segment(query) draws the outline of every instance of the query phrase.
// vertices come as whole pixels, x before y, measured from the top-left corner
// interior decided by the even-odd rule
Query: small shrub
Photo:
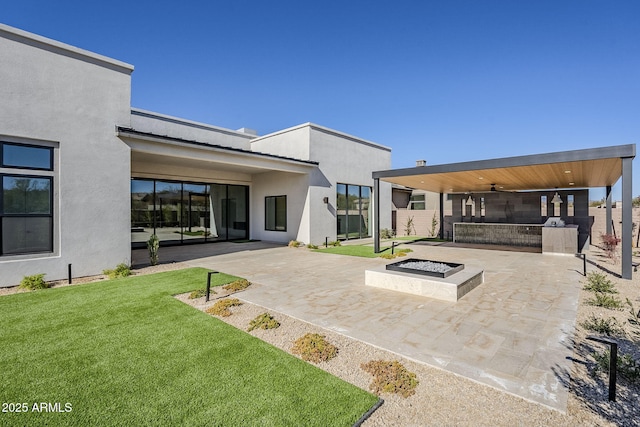
[[[605,274],[598,272],[589,272],[587,275],[587,282],[583,288],[584,290],[594,292],[610,293],[614,294],[619,292],[615,289],[615,285]]]
[[[593,315],[585,321],[580,324],[583,328],[588,330],[609,336],[618,335],[624,335],[624,330],[613,316],[605,319],[597,317]]]
[[[229,309],[229,307],[238,306],[243,305],[238,298],[234,298],[232,299],[223,299],[216,302],[213,306],[206,310],[207,313],[223,317],[228,317],[233,313]]]
[[[44,281],[45,274],[43,273],[41,274],[37,274],[28,276],[24,276],[19,285],[19,289],[36,290],[49,288],[50,284]]]
[[[296,240],[291,240],[288,244],[289,247],[297,248],[305,245],[301,242]]]
[[[157,265],[159,261],[159,239],[156,234],[152,234],[147,242],[147,246],[149,253],[150,260],[150,264],[153,266]]]
[[[272,329],[279,328],[280,324],[274,317],[267,313],[263,313],[251,321],[247,330],[247,331],[251,331],[255,329]]]
[[[103,274],[108,276],[110,280],[123,277],[127,277],[131,275],[130,266],[124,263],[119,263],[115,269],[111,269],[103,270]]]
[[[206,296],[206,289],[199,289],[192,291],[188,298],[191,299],[195,299],[200,298]],[[213,290],[210,290],[210,293],[215,294],[217,293]]]
[[[334,241],[332,241],[328,242],[328,245],[331,246],[335,247],[340,246],[341,246],[341,242],[338,240]]]
[[[389,229],[385,228],[385,229],[380,230],[380,238],[383,239],[390,239],[394,237],[395,237],[395,232],[393,229]]]
[[[611,259],[615,259],[616,255],[617,247],[621,240],[613,235],[611,234],[601,234],[600,236],[605,252],[606,256]]]
[[[396,254],[386,253],[381,255],[380,254],[380,258],[387,259],[392,259],[396,258]]]
[[[325,336],[317,334],[308,333],[296,340],[292,349],[292,353],[300,355],[303,360],[317,363],[330,360],[336,356],[338,351],[337,347],[326,341]]]
[[[419,382],[416,378],[415,373],[409,372],[402,364],[397,361],[392,361],[376,360],[361,365],[362,370],[374,376],[373,382],[370,384],[370,388],[374,393],[379,394],[382,392],[399,394],[405,398],[415,393],[415,389]]]
[[[248,280],[244,279],[238,279],[228,284],[223,286],[223,289],[230,291],[238,291],[243,290],[250,286],[251,284]]]
[[[413,252],[413,250],[408,248],[403,248],[401,249],[397,249],[395,252],[399,254],[400,253],[404,253],[406,255],[408,253]]]
[[[310,243],[308,245],[307,243],[307,248],[312,249],[318,249],[318,246]]]
[[[617,310],[622,309],[622,301],[614,296],[606,293],[597,292],[594,294],[594,298],[590,298],[586,300],[586,304],[594,306],[601,307],[613,310]]]
[[[640,365],[637,361],[633,359],[632,354],[624,353],[618,355],[616,366],[617,373],[622,377],[633,383],[640,382]],[[608,372],[609,368],[610,350],[605,350],[602,352],[598,352],[591,354],[596,361],[595,372]]]
[[[407,256],[407,253],[405,252],[400,252],[396,253],[397,258],[398,257],[402,257]]]

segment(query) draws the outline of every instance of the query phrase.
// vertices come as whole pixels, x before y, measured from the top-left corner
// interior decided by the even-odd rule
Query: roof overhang
[[[587,188],[613,186],[622,175],[622,159],[635,157],[635,144],[615,146],[504,158],[400,169],[374,172],[372,178],[413,188],[443,193],[490,192],[492,185],[502,191],[525,191],[562,188]]]
[[[250,174],[254,174],[275,171],[305,174],[318,166],[318,162],[297,159],[235,148],[222,146],[136,131],[132,129],[119,127],[116,134],[129,146],[132,152],[132,162],[143,162],[199,168],[213,168],[221,170]]]

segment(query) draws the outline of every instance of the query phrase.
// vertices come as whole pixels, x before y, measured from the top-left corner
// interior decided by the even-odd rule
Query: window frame
[[[54,243],[54,177],[49,175],[40,175],[11,173],[0,173],[0,202],[0,257],[9,256],[30,254],[53,253]],[[5,213],[4,208],[4,188],[3,181],[5,177],[18,178],[22,178],[45,179],[49,181],[49,213]],[[50,218],[49,235],[49,247],[44,250],[17,252],[6,252],[3,244],[4,240],[3,231],[4,218]]]
[[[287,195],[278,195],[276,196],[265,196],[265,219],[264,226],[266,231],[287,232]],[[284,227],[280,229],[278,227],[278,220],[277,222],[278,214],[278,205],[277,201],[282,198],[284,201]],[[274,218],[274,228],[269,228],[268,222],[269,214],[269,198],[274,200],[273,207],[274,205],[274,210],[272,214]]]
[[[49,146],[45,146],[30,144],[12,142],[4,141],[0,141],[0,168],[15,169],[25,170],[32,171],[54,171],[54,148]],[[4,155],[4,147],[8,145],[9,146],[14,146],[32,148],[46,150],[49,152],[49,167],[44,168],[40,167],[13,165],[5,164]]]

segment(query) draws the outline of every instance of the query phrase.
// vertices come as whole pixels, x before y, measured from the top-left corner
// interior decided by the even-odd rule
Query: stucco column
[[[622,234],[621,238],[622,248],[622,277],[625,279],[632,279],[632,162],[633,158],[626,157],[622,159]]]
[[[379,178],[374,178],[374,253],[380,253],[380,197]]]
[[[611,186],[606,186],[606,199],[605,203],[606,211],[606,234],[612,234],[612,199]]]

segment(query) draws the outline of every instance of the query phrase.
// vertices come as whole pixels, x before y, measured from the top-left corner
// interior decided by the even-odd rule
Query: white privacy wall
[[[16,285],[24,275],[45,273],[48,280],[67,277],[67,265],[71,262],[74,276],[91,275],[129,260],[130,254],[130,172],[129,147],[116,137],[115,125],[130,126],[130,77],[132,66],[0,24],[0,138],[9,141],[55,146],[54,201],[54,252],[50,254],[0,256],[0,286]]]

